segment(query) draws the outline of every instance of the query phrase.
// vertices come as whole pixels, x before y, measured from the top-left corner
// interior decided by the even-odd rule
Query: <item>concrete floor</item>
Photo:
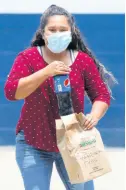
[[[124,170],[125,162],[125,154],[124,149],[117,149],[109,148],[108,150],[107,148],[108,156],[108,157],[110,161],[112,169],[112,172],[96,179],[94,180],[95,186],[95,190],[125,190],[125,186],[124,184],[125,182],[124,177],[125,179],[124,173],[125,175],[125,168]],[[15,147],[0,147],[0,190],[24,190],[24,189],[21,176],[15,161]],[[56,169],[54,164],[54,166],[53,173],[51,181],[51,189],[49,190],[65,190],[65,189],[58,175]]]

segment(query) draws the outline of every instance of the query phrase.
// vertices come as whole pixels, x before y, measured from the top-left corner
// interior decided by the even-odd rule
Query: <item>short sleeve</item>
[[[16,100],[15,97],[15,95],[18,85],[20,79],[30,75],[31,74],[30,65],[29,67],[29,62],[28,58],[23,55],[23,53],[20,53],[16,58],[14,61],[14,63],[11,69],[7,79],[5,83],[4,90],[5,95],[8,100]]]
[[[98,70],[96,65],[92,59],[93,58],[88,57],[86,60],[86,65],[84,73],[85,87],[85,89],[89,97],[93,104],[96,101],[100,101],[104,102],[108,104],[109,107],[110,103],[110,94],[107,88],[107,87],[103,81],[100,76],[100,74]]]

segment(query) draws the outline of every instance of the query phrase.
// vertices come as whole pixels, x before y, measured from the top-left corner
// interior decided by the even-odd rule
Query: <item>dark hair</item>
[[[31,46],[41,46],[45,45],[45,44],[44,40],[42,36],[44,31],[44,29],[48,21],[48,18],[55,15],[62,15],[66,16],[71,27],[72,38],[72,42],[69,44],[68,49],[76,50],[81,51],[86,53],[92,58],[98,69],[101,76],[101,77],[105,83],[112,97],[111,86],[118,83],[117,81],[111,72],[107,71],[107,70],[104,66],[104,65],[100,63],[89,49],[86,45],[82,38],[82,37],[79,30],[76,25],[74,18],[70,13],[63,8],[55,5],[51,5],[43,14],[42,16],[41,16],[39,29],[37,30],[33,39],[31,43]]]

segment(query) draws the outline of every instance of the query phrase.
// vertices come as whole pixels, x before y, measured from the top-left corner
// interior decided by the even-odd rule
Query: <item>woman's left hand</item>
[[[99,119],[95,117],[91,114],[87,114],[85,119],[86,119],[83,126],[84,128],[84,130],[89,130],[96,126],[98,123]]]

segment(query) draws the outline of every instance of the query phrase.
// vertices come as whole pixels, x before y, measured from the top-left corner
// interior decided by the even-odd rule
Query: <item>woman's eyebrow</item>
[[[55,25],[51,26],[48,26],[48,28],[57,28],[57,26]],[[58,27],[61,28],[68,29],[68,27],[66,26],[62,26],[64,25]]]
[[[68,29],[68,26],[60,26],[60,28]]]

